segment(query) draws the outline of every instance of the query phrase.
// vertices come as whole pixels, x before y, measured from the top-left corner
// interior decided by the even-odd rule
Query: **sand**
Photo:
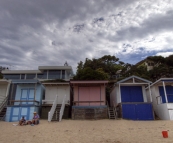
[[[13,126],[14,122],[0,122],[0,143],[173,143],[173,121],[164,121],[160,120],[152,121],[140,121],[118,120],[110,120],[106,119],[104,120],[63,120],[60,122],[51,122],[49,123],[45,120],[41,120],[39,125],[31,126],[30,125],[24,126]],[[162,138],[162,130],[169,130],[168,132],[169,138]]]

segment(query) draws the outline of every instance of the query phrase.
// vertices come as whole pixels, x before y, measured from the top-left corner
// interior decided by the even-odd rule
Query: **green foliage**
[[[172,67],[173,67],[173,55],[168,56],[170,57],[165,58],[166,64]]]
[[[78,70],[78,74],[76,76],[75,75],[73,79],[76,80],[108,80],[108,74],[106,73],[100,68],[96,70],[91,69],[93,68],[88,67]]]
[[[152,61],[156,63],[160,62],[161,63],[165,63],[165,58],[161,56],[149,56],[151,57],[147,57],[147,59]]]
[[[74,78],[74,79],[79,80],[102,80],[106,79],[107,80],[112,79],[113,75],[115,75],[118,70],[123,68],[124,67],[121,65],[125,63],[121,62],[120,62],[121,64],[117,64],[117,63],[119,59],[114,56],[106,55],[102,57],[97,59],[93,58],[92,60],[87,58],[85,59],[85,63],[84,63],[81,61],[78,63],[76,75]]]
[[[120,74],[121,75],[118,80],[124,78],[134,75],[153,81],[154,81],[162,77],[173,77],[173,55],[168,56],[170,57],[165,58],[161,56],[152,56],[145,58],[147,59],[142,61],[144,62],[147,60],[152,61],[154,66],[152,70],[148,71],[147,70],[147,66],[144,64],[130,65],[132,64],[121,62],[123,61],[119,61],[119,58],[117,58],[114,56],[106,55],[102,57],[97,59],[88,59],[87,57],[84,63],[81,60],[78,64],[77,71],[77,73],[74,79],[83,80],[99,80],[104,79],[113,80],[115,79],[115,75],[117,75],[117,71],[121,71]]]
[[[168,56],[170,57],[165,58],[161,56],[151,56],[146,58],[146,60],[152,61],[154,63],[153,68],[152,70],[148,71],[147,72],[147,67],[143,64],[141,62],[140,66],[139,64],[132,66],[130,70],[126,72],[125,71],[122,75],[123,77],[127,77],[133,75],[135,75],[149,80],[153,81],[153,82],[162,77],[173,77],[173,55]],[[145,62],[145,60],[142,61]]]

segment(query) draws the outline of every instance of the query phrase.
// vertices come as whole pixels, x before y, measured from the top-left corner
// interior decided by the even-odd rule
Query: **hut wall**
[[[64,98],[65,94],[66,96],[66,104],[70,102],[70,88],[69,84],[68,86],[63,85],[65,86],[46,86],[45,95],[45,100],[54,100],[57,94],[58,96],[58,104],[62,104],[62,102]],[[51,104],[53,103],[48,101],[44,104]]]

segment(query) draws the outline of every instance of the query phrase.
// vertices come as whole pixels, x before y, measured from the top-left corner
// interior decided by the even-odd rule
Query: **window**
[[[25,79],[25,74],[21,74],[21,79]]]
[[[65,70],[62,70],[62,79],[65,79]]]
[[[43,79],[47,79],[47,70],[43,72]]]
[[[20,74],[7,74],[3,76],[6,78],[4,79],[20,79]]]
[[[48,75],[48,79],[60,79],[61,77],[61,70],[49,70]]]
[[[26,77],[26,79],[34,79],[36,76],[36,74],[27,74]]]
[[[42,79],[43,79],[43,74],[37,74],[37,78]]]

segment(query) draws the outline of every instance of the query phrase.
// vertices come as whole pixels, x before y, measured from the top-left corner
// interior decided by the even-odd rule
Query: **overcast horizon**
[[[164,57],[173,54],[173,0],[102,0],[98,1],[94,0],[89,0],[85,1],[79,0],[28,0],[30,1],[16,0],[12,1],[8,0],[0,0],[0,66],[5,66],[11,69],[38,69],[38,66],[62,66],[67,61],[69,65],[73,67],[73,71],[76,71],[77,64],[81,61],[85,61],[86,58],[99,58],[105,55],[115,56],[125,63],[135,64],[149,56],[156,56],[160,55]]]

